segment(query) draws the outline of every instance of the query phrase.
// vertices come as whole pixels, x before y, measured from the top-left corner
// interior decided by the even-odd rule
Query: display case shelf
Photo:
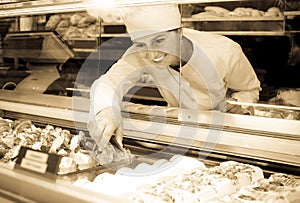
[[[102,21],[101,26],[109,26],[120,25],[124,25],[124,22],[122,21],[118,21],[116,22],[103,22]]]
[[[54,13],[67,12],[83,11],[96,6],[99,6],[99,2],[91,3],[83,3],[82,0],[37,0],[35,1],[27,1],[23,2],[5,1],[4,4],[0,4],[0,10],[2,11],[0,14],[0,18],[27,15],[34,15]],[[201,0],[203,1],[195,0],[179,0],[165,1],[159,0],[153,1],[147,0],[139,1],[124,1],[119,2],[114,6],[119,7],[131,5],[159,4],[175,3],[179,4],[200,3],[220,2],[224,2],[239,1],[237,0]],[[105,1],[101,3],[105,6]]]
[[[124,37],[124,34],[120,33],[104,33],[100,35],[101,37],[106,38],[120,37]]]
[[[238,22],[250,21],[283,21],[284,19],[283,15],[282,17],[223,17],[205,18],[183,18],[182,21],[185,22],[191,22],[208,21],[240,21]]]
[[[232,36],[283,36],[287,33],[286,32],[280,31],[208,31],[211,33],[223,35]]]
[[[81,0],[67,0],[61,1],[49,0],[51,1],[45,0],[42,0],[38,1],[33,1],[14,3],[0,5],[0,11],[1,9],[0,18],[11,17],[26,15],[42,15],[51,13],[72,12],[78,11],[82,11],[86,10],[85,6],[82,4]]]
[[[0,18],[12,17],[16,16],[29,15],[34,15],[55,13],[70,12],[74,12],[85,11],[90,8],[92,5],[84,3],[80,0],[65,0],[61,1],[53,0],[49,1],[41,0],[35,1],[19,1],[17,2],[13,1],[3,2],[0,6],[1,13],[0,14]],[[284,27],[285,23],[285,19],[288,18],[300,15],[300,11],[287,11],[283,12],[283,16],[275,17],[225,17],[201,18],[183,18],[183,23],[192,23],[203,22],[212,23],[216,22],[229,23],[239,22],[244,23],[261,23],[263,26],[263,23],[269,24],[273,22],[274,23],[278,23],[282,25],[280,31],[277,26],[277,30],[258,30],[241,30],[237,31],[233,30],[203,30],[204,31],[212,32],[225,35],[232,35],[267,36],[281,36],[285,34],[298,33],[298,31],[285,31]],[[133,1],[130,3],[137,4],[152,4],[167,3],[190,4],[195,3],[200,4],[207,3],[230,2],[235,2],[238,0],[216,0],[194,1],[174,1],[176,0],[164,2],[160,1],[145,1],[137,2]],[[103,28],[111,26],[123,26],[124,24],[121,20],[116,22],[102,22],[101,27]],[[101,37],[106,38],[120,37],[120,33],[108,32],[110,33],[104,31]],[[127,6],[127,5],[119,3],[118,2],[117,6]],[[268,24],[264,27],[268,28]]]
[[[16,3],[19,1],[17,0],[1,0],[0,2],[0,6],[2,4],[12,3]]]
[[[286,11],[285,13],[284,11],[284,16],[299,16],[300,15],[300,11]]]

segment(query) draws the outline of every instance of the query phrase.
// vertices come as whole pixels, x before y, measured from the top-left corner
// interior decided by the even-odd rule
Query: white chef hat
[[[132,40],[145,36],[165,31],[180,28],[181,24],[181,18],[178,6],[177,4],[161,4],[157,5],[132,6],[119,9],[122,17],[127,28],[127,30]]]

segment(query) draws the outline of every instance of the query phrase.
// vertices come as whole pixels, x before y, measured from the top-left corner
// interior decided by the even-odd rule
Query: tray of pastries
[[[91,138],[82,131],[80,131],[76,134],[71,133],[69,130],[49,125],[42,127],[37,126],[28,119],[16,119],[18,120],[5,119],[0,117],[0,162],[12,167],[15,165],[19,153],[22,146],[35,150],[56,154],[60,156],[60,160],[57,175],[68,175],[73,173],[77,173],[105,166],[116,167],[128,165],[133,161],[134,155],[127,149],[118,149],[113,141],[109,142],[106,148],[101,151],[92,138]]]
[[[101,173],[91,179],[85,178],[80,178],[73,182],[73,185],[100,193],[109,195],[115,197],[121,197],[130,202],[195,202],[218,203],[224,203],[243,202],[252,203],[273,202],[271,203],[292,202],[296,203],[300,201],[300,181],[299,177],[282,173],[275,173],[266,178],[262,169],[257,166],[234,161],[224,161],[215,166],[207,167],[203,162],[198,159],[181,155],[175,155],[168,159],[159,159],[151,163],[140,163],[134,167],[124,167],[113,173],[107,172]]]

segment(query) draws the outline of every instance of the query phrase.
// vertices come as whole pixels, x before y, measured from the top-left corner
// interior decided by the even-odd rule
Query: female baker
[[[121,9],[121,14],[133,44],[126,52],[107,72],[94,82],[91,89],[90,118],[88,125],[90,134],[100,148],[104,148],[112,136],[116,134],[116,139],[122,146],[121,120],[120,105],[123,95],[136,84],[144,73],[151,75],[161,94],[170,106],[196,110],[219,110],[234,113],[243,113],[244,109],[240,106],[226,104],[226,99],[242,102],[255,102],[259,99],[260,83],[251,65],[238,44],[226,37],[219,35],[207,33],[181,27],[181,18],[178,5],[165,4],[165,5],[138,6]],[[228,97],[228,89],[231,93]]]

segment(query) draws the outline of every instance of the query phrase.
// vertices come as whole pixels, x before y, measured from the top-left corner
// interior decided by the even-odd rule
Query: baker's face
[[[168,31],[154,34],[140,38],[134,41],[133,44],[138,52],[139,56],[148,63],[161,66],[169,67],[170,65],[174,66],[179,65],[179,61],[180,39],[180,35],[177,30],[171,30],[173,31]]]

